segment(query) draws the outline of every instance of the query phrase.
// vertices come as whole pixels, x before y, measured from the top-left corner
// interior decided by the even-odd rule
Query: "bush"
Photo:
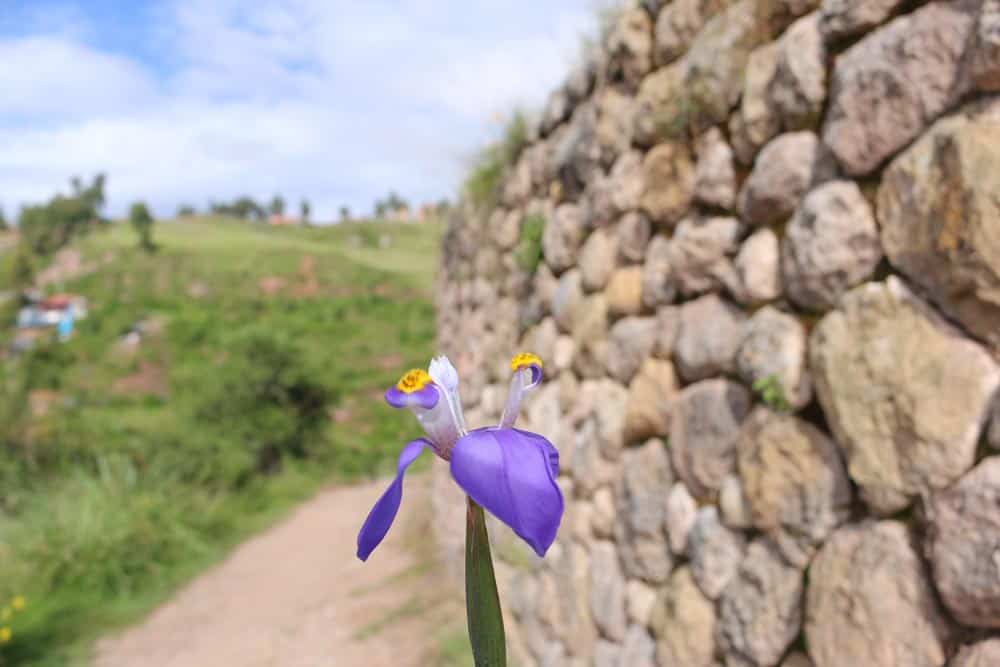
[[[527,143],[527,117],[522,111],[515,111],[505,126],[501,139],[484,147],[475,158],[471,169],[463,184],[463,191],[472,204],[480,208],[489,208],[495,205],[499,195],[499,188],[503,177],[507,169],[515,164]]]
[[[132,203],[129,214],[129,221],[139,237],[139,245],[145,252],[153,252],[155,249],[155,245],[152,239],[152,227],[154,221],[145,203],[141,202]]]
[[[100,221],[99,210],[103,205],[105,178],[103,174],[98,174],[89,187],[83,188],[78,178],[74,178],[72,182],[74,192],[72,196],[55,195],[47,204],[27,206],[22,209],[19,219],[19,228],[24,242],[33,253],[43,255],[51,254],[63,247],[74,237],[86,229],[89,224]]]
[[[542,258],[542,238],[546,222],[545,218],[537,213],[525,217],[522,223],[520,240],[516,251],[516,255],[519,266],[527,272],[533,274],[536,270]]]

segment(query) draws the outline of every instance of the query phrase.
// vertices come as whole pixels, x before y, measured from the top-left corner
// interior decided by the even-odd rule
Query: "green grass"
[[[0,385],[0,598],[25,594],[29,606],[13,618],[11,641],[0,648],[0,665],[41,667],[85,663],[91,641],[113,627],[134,620],[245,537],[266,526],[327,482],[388,473],[402,444],[414,435],[412,419],[383,405],[380,394],[406,368],[424,364],[432,352],[434,315],[430,299],[439,230],[434,226],[376,224],[304,229],[279,229],[220,220],[158,223],[152,233],[158,249],[151,255],[138,250],[134,231],[121,223],[78,240],[75,246],[100,269],[56,288],[86,295],[91,309],[68,344],[43,343],[29,354],[3,364]],[[118,342],[136,322],[157,322],[160,329],[129,353]],[[45,416],[30,416],[28,396],[49,395],[53,406]],[[378,247],[382,233],[392,238],[387,248]]]

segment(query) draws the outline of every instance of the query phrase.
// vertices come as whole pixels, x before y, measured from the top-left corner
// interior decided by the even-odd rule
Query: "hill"
[[[252,531],[262,527],[327,481],[378,474],[391,469],[400,443],[413,431],[409,419],[383,405],[380,394],[407,367],[424,364],[432,351],[434,320],[430,294],[437,254],[438,227],[379,223],[328,228],[272,228],[216,219],[160,223],[155,228],[156,253],[141,253],[131,228],[117,224],[79,239],[62,256],[74,270],[51,273],[47,290],[85,296],[89,311],[66,344],[46,339],[3,365],[0,430],[0,597],[25,596],[29,604],[13,616],[11,641],[0,648],[0,665],[60,665],[84,659],[90,640],[109,627],[136,617]]]

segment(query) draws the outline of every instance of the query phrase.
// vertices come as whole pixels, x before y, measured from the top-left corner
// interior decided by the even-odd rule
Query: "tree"
[[[4,214],[3,208],[0,206],[0,230],[7,230],[9,227],[9,225]]]
[[[148,253],[154,252],[156,246],[152,239],[152,227],[154,221],[145,203],[141,202],[136,202],[131,205],[129,216],[129,222],[135,230],[139,237],[139,246]]]
[[[348,206],[344,205],[339,208],[339,215],[341,222],[346,222],[350,221],[351,217],[350,210]]]
[[[72,196],[57,195],[44,204],[26,206],[22,208],[19,218],[19,227],[22,237],[33,253],[44,255],[52,253],[63,247],[76,235],[84,231],[91,223],[100,222],[99,209],[104,205],[104,188],[106,180],[103,174],[98,174],[89,186],[83,187],[80,177],[74,177],[71,182],[73,192]]]
[[[279,195],[275,195],[272,200],[269,206],[269,211],[272,215],[283,216],[285,209],[285,200]]]
[[[187,204],[182,204],[177,207],[176,217],[180,218],[185,217],[192,217],[198,214],[194,206]],[[213,207],[215,206],[213,203]]]
[[[303,199],[300,204],[300,213],[301,221],[305,224],[309,223],[309,219],[311,210],[311,205],[307,200]]]

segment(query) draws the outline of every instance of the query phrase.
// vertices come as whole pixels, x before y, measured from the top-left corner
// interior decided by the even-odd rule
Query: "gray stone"
[[[738,447],[739,467],[743,490],[749,502],[754,527],[771,537],[787,561],[804,569],[817,549],[831,532],[848,517],[852,496],[850,483],[835,444],[814,426],[791,415],[781,415],[764,408],[757,408],[744,424]]]
[[[669,64],[683,55],[710,17],[717,13],[726,4],[725,0],[673,0],[659,12],[655,26],[655,59],[658,64],[663,65]]]
[[[572,337],[565,335],[559,335],[556,340],[553,348],[552,361],[553,368],[558,372],[567,371],[571,366],[576,349],[576,344]]]
[[[585,543],[591,540],[593,536],[592,530],[594,509],[593,504],[589,501],[577,498],[565,504],[564,516],[562,525],[568,525],[572,537],[579,542]],[[563,498],[572,498],[573,494],[563,489]],[[562,477],[558,479],[568,479]]]
[[[768,93],[773,107],[780,118],[785,130],[799,130],[812,128],[818,123],[826,96],[826,50],[819,28],[819,12],[797,20],[778,40],[778,55],[774,77],[770,84]]]
[[[962,648],[952,661],[949,667],[994,667],[1000,663],[1000,638],[991,638]]]
[[[677,482],[671,488],[667,497],[665,523],[671,550],[678,555],[686,554],[690,532],[694,525],[697,515],[697,504],[683,483]]]
[[[556,209],[554,217],[545,224],[542,241],[542,246],[546,262],[556,273],[560,273],[570,268],[576,261],[578,248],[583,239],[584,231],[584,222],[582,213],[579,207],[573,204],[563,204]]]
[[[736,195],[736,179],[733,158],[733,152],[718,127],[713,127],[703,134],[698,140],[696,148],[697,160],[695,172],[695,200],[705,205],[730,210],[734,207]]]
[[[565,90],[574,104],[580,102],[590,94],[595,82],[598,60],[595,53],[585,53],[581,59],[572,67],[566,81]]]
[[[943,119],[891,164],[885,173],[879,192],[878,207],[883,243],[890,261],[928,294],[931,299],[975,336],[987,342],[994,351],[1000,351],[1000,241],[1000,211],[995,196],[1000,189],[1000,97],[968,107],[963,114]]]
[[[656,639],[656,656],[659,664],[665,666],[714,667],[714,638],[716,622],[715,608],[711,600],[705,597],[696,584],[689,567],[684,566],[675,571],[670,578],[668,585],[662,589],[655,604],[651,620],[651,628]]]
[[[924,568],[912,546],[905,525],[894,521],[867,522],[838,529],[827,541],[810,566],[805,627],[805,634],[810,654],[817,667],[839,667],[846,665],[941,667],[945,664],[949,630],[948,624],[935,599],[934,593],[924,574]]]
[[[640,206],[653,222],[669,226],[680,220],[689,209],[694,196],[695,184],[695,167],[689,147],[682,143],[667,142],[659,144],[647,153],[643,163],[643,192],[640,199]]]
[[[660,235],[655,235],[647,246],[646,257],[641,276],[642,302],[645,307],[652,308],[673,302],[676,296],[676,286],[670,262],[671,242],[667,237]]]
[[[532,194],[532,166],[522,151],[520,158],[510,169],[504,180],[501,199],[506,206],[513,208],[525,205]]]
[[[669,435],[674,400],[679,392],[679,383],[672,362],[648,357],[642,364],[638,373],[630,382],[625,424],[625,441],[631,443],[652,437]]]
[[[713,293],[683,304],[680,308],[680,326],[674,350],[675,359],[680,374],[686,381],[690,382],[733,371],[737,352],[741,342],[746,315],[739,309]]]
[[[806,131],[782,134],[767,144],[757,157],[752,171],[740,193],[740,210],[742,219],[750,224],[763,225],[782,222],[792,215],[814,178],[819,151],[819,141],[814,133]]]
[[[577,374],[585,378],[594,378],[603,376],[606,365],[608,304],[603,294],[594,294],[581,301],[574,315],[573,326],[570,332],[577,346],[577,353],[573,361],[573,367]]]
[[[782,294],[782,285],[780,265],[780,245],[776,234],[769,228],[762,228],[753,233],[741,246],[734,263],[738,282],[738,288],[734,296],[743,303],[755,304],[775,300]]]
[[[594,624],[590,611],[592,573],[597,565],[583,545],[569,540],[565,549],[552,560],[552,570],[555,576],[554,602],[558,609],[558,623],[553,634],[568,648],[568,654],[575,656],[588,656],[596,639]]]
[[[587,419],[575,435],[572,455],[566,467],[572,475],[575,483],[575,492],[582,497],[588,497],[601,487],[612,482],[616,473],[616,467],[601,455],[599,443],[596,438],[597,430],[595,419]],[[596,495],[594,499],[595,508],[594,527],[595,533],[600,534],[598,530],[601,508]]]
[[[559,88],[551,92],[548,98],[542,117],[541,129],[543,134],[550,134],[560,124],[569,117],[571,109],[569,97],[564,89]]]
[[[832,42],[867,32],[887,19],[897,8],[903,4],[904,0],[824,0],[821,7],[819,27],[821,33],[827,42]]]
[[[603,455],[610,460],[618,460],[624,444],[624,425],[628,396],[628,390],[621,385],[610,380],[601,380],[596,384],[599,388],[599,399],[594,407],[595,424],[597,428],[596,438]]]
[[[931,512],[932,527],[929,549],[935,583],[943,601],[955,618],[965,625],[989,628],[1000,628],[1000,511],[1000,457],[995,456],[986,459],[952,486],[934,497]]]
[[[650,239],[651,231],[651,225],[649,219],[639,212],[634,211],[624,215],[618,223],[617,232],[619,254],[626,262],[633,263],[642,262]]]
[[[720,522],[717,509],[713,506],[707,506],[699,510],[689,536],[688,551],[691,561],[692,573],[700,589],[710,599],[717,599],[735,575],[746,548],[746,541],[741,533],[729,529]]]
[[[559,334],[554,318],[548,317],[524,334],[524,348],[535,354],[546,364],[551,364],[555,342]],[[502,391],[505,396],[507,387],[503,387]]]
[[[684,78],[686,70],[684,62],[677,62],[657,70],[642,80],[636,99],[636,112],[634,116],[633,139],[638,146],[649,147],[661,140],[667,135],[676,134],[676,121],[674,117],[677,113],[677,101],[684,94],[685,88]]]
[[[551,164],[563,195],[570,198],[576,198],[603,173],[602,160],[602,150],[597,139],[597,126],[598,120],[596,106],[590,102],[585,102],[575,109],[565,132],[555,141]]]
[[[594,513],[592,517],[592,528],[595,535],[601,539],[613,539],[617,511],[615,505],[614,494],[609,486],[603,486],[594,493]]]
[[[674,351],[681,324],[681,308],[676,306],[662,306],[657,311],[658,333],[654,353],[656,357],[669,360],[673,358]]]
[[[777,136],[781,128],[780,118],[773,107],[772,99],[768,93],[777,69],[779,52],[777,43],[768,43],[757,48],[750,54],[745,75],[739,110],[733,115],[737,122],[732,132],[734,145],[743,147],[736,152],[744,164],[752,163],[754,156],[759,149]]]
[[[698,382],[685,388],[675,403],[671,425],[670,447],[675,472],[696,498],[703,498],[716,492],[727,475],[736,471],[736,447],[741,424],[750,409],[751,398],[744,386],[725,380],[717,379]]]
[[[582,287],[582,278],[581,271],[575,269],[566,272],[557,280],[553,278],[554,288],[550,293],[549,299],[554,319],[560,330],[564,332],[572,332],[582,312],[584,305],[584,297]]]
[[[661,440],[651,439],[641,447],[627,450],[623,457],[623,475],[616,488],[616,505],[618,512],[615,524],[615,535],[625,575],[652,583],[664,583],[673,567],[673,560],[667,544],[664,528],[666,504],[664,500],[665,493],[674,480],[665,445]]]
[[[740,478],[735,475],[729,475],[722,482],[719,494],[719,509],[723,523],[730,528],[739,529],[746,529],[751,527],[753,520],[749,501],[744,492]]]
[[[782,266],[787,294],[798,305],[811,310],[824,310],[834,306],[842,294],[871,276],[882,257],[882,249],[874,216],[870,206],[854,181],[832,181],[824,184],[809,192],[788,225],[782,247]]]
[[[889,157],[918,136],[933,119],[957,102],[970,89],[969,78],[962,72],[963,53],[974,32],[975,15],[972,11],[973,2],[933,2],[896,19],[866,36],[836,60],[822,137],[848,175],[855,177],[871,174]]]
[[[601,89],[596,98],[598,117],[596,132],[596,139],[600,152],[602,165],[611,166],[618,157],[626,153],[630,148],[634,123],[633,114],[635,106],[634,99],[617,88],[609,86]]]
[[[615,270],[612,274],[605,292],[609,314],[613,316],[620,316],[637,315],[642,311],[643,271],[642,266],[629,266]]]
[[[656,590],[642,581],[633,579],[628,581],[626,587],[626,599],[627,615],[630,622],[644,628],[649,625],[657,595]]]
[[[753,388],[758,382],[773,382],[781,392],[783,401],[788,407],[799,409],[808,404],[812,396],[810,376],[806,367],[807,337],[805,326],[795,317],[782,312],[770,306],[764,306],[746,323],[736,357],[736,369],[742,379]],[[774,407],[784,408],[780,403]]]
[[[522,213],[516,209],[508,211],[501,209],[496,209],[490,219],[491,234],[493,240],[496,245],[503,249],[511,249],[516,245],[520,235],[520,228]]]
[[[633,7],[622,11],[608,39],[606,46],[608,57],[608,74],[610,80],[623,82],[628,86],[634,89],[645,75],[651,70],[653,58],[653,24],[649,15],[643,8]]]
[[[802,571],[790,566],[764,541],[755,541],[750,547],[732,584],[726,588],[719,602],[719,619],[716,636],[729,665],[731,662],[765,666],[777,665],[790,645],[799,633],[802,621],[801,603],[804,585]],[[868,665],[863,660],[844,664]]]
[[[618,245],[616,237],[612,230],[607,228],[597,228],[588,237],[580,251],[579,266],[583,288],[589,291],[601,290],[605,287],[616,265],[616,258],[618,251]]]
[[[730,217],[688,217],[678,224],[671,241],[669,259],[674,281],[684,295],[695,295],[719,289],[724,286],[735,285],[737,281],[733,258],[740,247],[739,243],[743,228],[738,219]]]
[[[590,608],[593,619],[603,636],[616,641],[623,641],[627,627],[625,607],[625,580],[622,574],[615,545],[611,542],[597,541],[590,546],[591,569],[590,574]]]
[[[848,462],[848,469],[866,503],[879,514],[887,515],[907,507],[914,497],[948,486],[973,465],[977,442],[994,393],[1000,384],[1000,370],[984,349],[961,335],[908,290],[898,278],[890,277],[885,284],[867,284],[844,295],[839,309],[828,314],[812,332],[810,340],[810,367],[823,411]]]
[[[618,667],[621,665],[622,651],[622,645],[607,641],[602,639],[598,641],[595,647],[592,663],[593,667]]]
[[[618,321],[612,326],[609,339],[608,370],[609,375],[621,383],[627,385],[635,375],[644,361],[651,356],[657,340],[658,323],[655,317],[627,317]]]
[[[591,229],[610,226],[617,217],[614,204],[614,185],[609,176],[600,173],[580,196],[580,205],[584,215],[586,227]]]
[[[637,150],[631,150],[621,154],[615,161],[610,170],[609,177],[613,210],[619,213],[624,213],[638,209],[643,190],[643,154]]]
[[[655,643],[645,628],[633,624],[628,630],[622,646],[621,657],[617,667],[655,667]]]

